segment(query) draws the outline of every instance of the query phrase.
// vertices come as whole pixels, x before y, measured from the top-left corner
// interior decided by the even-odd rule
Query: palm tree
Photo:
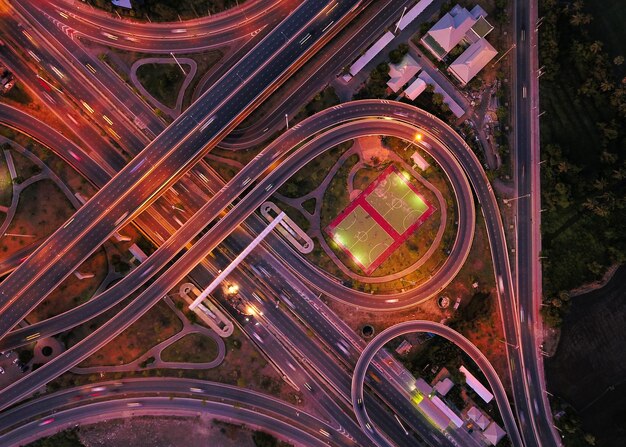
[[[590,45],[590,49],[593,54],[597,54],[602,48],[603,47],[603,43],[600,41],[596,40]]]
[[[600,87],[603,92],[606,92],[614,89],[615,86],[614,85],[611,81],[607,80],[605,80],[601,82]]]

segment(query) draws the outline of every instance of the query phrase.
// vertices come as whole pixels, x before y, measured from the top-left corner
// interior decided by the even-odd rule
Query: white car
[[[5,372],[3,368],[1,366],[0,368],[0,374],[4,374]]]

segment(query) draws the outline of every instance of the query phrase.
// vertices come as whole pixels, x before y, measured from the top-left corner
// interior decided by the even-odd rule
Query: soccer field
[[[369,275],[431,215],[435,210],[419,193],[406,177],[391,165],[359,195],[326,229],[330,237],[347,252],[358,266]]]

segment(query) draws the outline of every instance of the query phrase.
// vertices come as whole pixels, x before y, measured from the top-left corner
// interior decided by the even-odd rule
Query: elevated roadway
[[[97,387],[105,387],[98,398],[89,397],[94,385],[69,389],[39,397],[0,414],[0,441],[3,446],[16,446],[76,425],[108,420],[124,417],[148,415],[169,417],[176,416],[214,418],[223,419],[245,424],[284,438],[300,442],[304,445],[320,445],[355,446],[354,442],[320,419],[298,408],[266,394],[224,384],[190,379],[164,378],[143,378],[99,383]],[[48,418],[54,419],[50,424],[40,425]]]
[[[142,21],[119,17],[77,2],[63,1],[49,1],[39,2],[38,8],[47,14],[49,21],[74,38],[84,39],[105,45],[130,51],[168,54],[172,52],[198,52],[203,50],[236,44],[239,40],[247,37],[263,28],[275,26],[300,4],[293,0],[249,0],[238,7],[214,15],[178,22],[156,22]]]
[[[358,421],[363,429],[378,446],[392,446],[382,434],[374,429],[374,424],[370,419],[363,403],[363,384],[368,367],[376,354],[387,342],[399,336],[413,332],[429,332],[443,337],[454,343],[466,352],[477,364],[485,376],[492,390],[505,425],[507,433],[514,447],[523,447],[522,441],[504,388],[497,374],[485,356],[468,340],[459,333],[444,325],[430,321],[422,321],[418,320],[404,322],[388,328],[372,339],[362,353],[355,368],[352,381],[351,393],[352,403]]]
[[[415,127],[405,124],[395,122],[392,120],[371,118],[366,120],[354,121],[351,119],[344,125],[345,129],[340,129],[334,132],[339,136],[333,135],[333,139],[329,140],[324,144],[315,140],[308,144],[316,148],[316,145],[325,149],[329,148],[341,141],[365,134],[381,134],[390,133],[402,137],[410,139],[414,137],[416,131]],[[90,342],[81,345],[80,351],[82,351],[79,357],[83,358],[93,352],[91,346],[95,351],[123,328],[120,325],[130,324],[144,312],[165,293],[171,288],[172,277],[165,282],[156,289],[151,292],[151,298],[148,294],[140,296],[135,302],[138,306],[129,312],[124,311],[118,315],[116,319],[109,323],[115,323],[112,327],[108,322],[106,328],[102,328],[96,337],[96,333],[92,334]],[[246,215],[252,212],[271,192],[267,190],[267,185],[272,186],[270,189],[274,189],[281,183],[288,179],[297,169],[305,164],[309,160],[320,153],[320,149],[314,152],[305,147],[298,151],[299,159],[295,159],[294,164],[298,167],[294,169],[278,169],[280,176],[276,179],[272,177],[274,173],[268,178],[264,179],[255,189],[256,193],[249,202],[249,209],[246,213]],[[212,239],[204,239],[210,236],[214,237],[212,244],[214,246],[229,233],[234,225],[232,219],[236,222],[241,219],[241,215],[237,213],[238,208],[246,205],[247,197],[237,204],[238,205],[203,236],[204,240],[210,241]],[[467,220],[470,230],[470,237],[465,239],[468,245],[471,245],[471,233],[473,229],[473,206],[468,185],[463,183],[464,176],[459,166],[457,166],[452,158],[448,154],[447,158],[442,156],[444,160],[443,164],[446,169],[448,162],[452,167],[448,170],[452,171],[451,175],[460,182],[461,190],[465,192],[463,203],[469,204],[468,212],[472,217]],[[26,385],[29,380],[34,380],[36,375],[40,375],[45,369],[54,368],[52,372],[48,371],[50,375],[46,374],[47,379],[42,379],[45,381],[49,380],[59,374],[61,370],[80,361],[80,359],[68,357],[70,350],[46,365],[36,371],[25,379],[22,385]],[[210,249],[210,245],[209,248],[205,248],[200,254],[194,254],[195,258],[190,258],[191,260],[186,263],[186,267],[182,267],[177,263],[170,271],[178,271],[174,274],[185,276],[189,270],[193,268],[198,262],[198,257],[205,256]],[[140,278],[145,277],[142,272],[155,273],[150,271],[150,262],[156,255],[156,253],[135,270],[134,274],[122,281],[127,281],[130,277]],[[255,163],[247,168],[256,167],[258,170],[262,160],[274,160],[273,152],[268,152]],[[189,254],[200,249],[203,244],[202,239],[192,247],[179,261],[179,262],[186,258]],[[119,287],[125,293],[129,292],[128,284],[122,282],[110,289],[112,291]],[[458,263],[458,268],[462,267],[464,257],[461,255],[454,258]],[[228,201],[214,204],[217,211],[221,210]],[[364,112],[370,112],[362,104],[356,103],[353,107],[360,106]],[[240,181],[243,175],[248,175],[250,172],[243,172],[236,181],[234,179],[235,184]],[[9,397],[12,392],[6,389],[2,397]],[[349,108],[344,112],[348,118],[351,116],[351,109]],[[311,118],[310,122],[315,122],[321,125],[320,120]],[[92,303],[96,304],[100,298],[96,298],[85,305]],[[33,326],[28,329],[32,331],[42,328]],[[336,123],[336,120],[329,120],[328,124]],[[352,131],[348,133],[341,134],[340,131]],[[161,275],[157,282],[162,280],[165,276]],[[208,221],[202,218],[203,226]],[[463,251],[468,248],[462,243]],[[290,165],[282,163],[286,168]],[[16,392],[18,388],[13,388],[13,392]],[[86,353],[82,348],[89,349]],[[229,229],[224,232],[223,228]],[[439,155],[432,154],[439,158]],[[443,153],[445,150],[439,149]],[[390,112],[393,108],[387,110]],[[366,113],[365,116],[371,115]],[[403,129],[401,133],[399,129]],[[150,302],[146,302],[149,298]],[[131,320],[127,320],[130,316]],[[56,362],[56,366],[52,365]],[[379,104],[389,105],[383,103]],[[47,320],[50,322],[54,320]],[[111,292],[107,291],[106,294]]]
[[[205,94],[125,168],[80,210],[41,247],[11,274],[0,286],[0,298],[2,317],[0,324],[0,336],[4,334],[35,306],[98,246],[112,234],[118,226],[122,225],[155,199],[226,133],[240,121],[248,110],[262,98],[331,35],[330,31],[337,28],[343,19],[349,18],[360,2],[346,2],[324,14],[327,5],[311,0],[304,3],[258,45],[209,91]],[[323,35],[319,31],[329,20],[334,23]]]
[[[365,135],[378,134],[388,134],[413,140],[417,127],[389,119],[367,118],[371,117],[392,118],[396,105],[377,101],[358,101],[334,110],[330,109],[308,119],[282,136],[261,152],[255,162],[248,165],[227,185],[223,188],[172,237],[163,243],[155,253],[117,284],[93,299],[67,312],[11,333],[0,342],[0,347],[6,349],[24,343],[26,335],[39,332],[43,336],[59,332],[87,320],[111,307],[136,290],[165,265],[211,221],[243,191],[243,185],[264,174],[265,170],[292,150],[298,144],[321,132],[315,139],[300,147],[258,184],[253,192],[245,197],[238,205],[240,212],[227,216],[216,226],[207,230],[205,235],[212,235],[212,241],[195,262],[197,263],[260,205],[276,189],[313,158],[343,141]],[[388,310],[411,306],[430,297],[443,289],[462,267],[472,243],[475,217],[471,191],[461,167],[447,149],[433,142],[430,153],[439,162],[451,181],[458,205],[458,233],[447,261],[423,287],[394,295],[399,301],[392,303],[387,302],[388,296],[374,298],[369,294],[348,289],[331,280],[321,271],[310,272],[311,267],[297,255],[292,255],[293,268],[318,275],[320,283],[324,283],[337,295],[330,295],[364,308],[368,301]],[[437,130],[430,114],[420,111],[415,116],[415,124],[426,134],[424,141],[428,142],[428,128]],[[290,257],[291,250],[280,250],[281,255]]]
[[[413,121],[420,128],[430,125],[429,129],[433,132],[442,133],[448,130],[437,120],[429,115],[412,107],[396,103],[391,103],[388,101],[360,101],[351,103],[327,112],[329,114],[333,113],[338,114],[332,122],[340,121],[338,117],[345,113],[345,119],[350,121],[355,119],[355,117],[360,116],[365,117],[378,116],[390,119],[375,120],[383,123],[387,123],[397,126],[401,123],[393,121],[399,118],[403,121]],[[466,151],[470,154],[467,159],[471,160],[475,159],[464,145],[460,144],[455,148],[451,148],[456,157],[458,149],[463,152]],[[49,364],[41,368],[25,379],[35,380],[37,375],[42,373]],[[145,301],[143,304],[139,304],[133,309],[129,311],[131,315],[135,312],[139,312],[139,310],[150,304]],[[57,368],[63,368],[69,364],[73,364],[77,360],[65,359],[66,361],[57,365]],[[416,128],[409,126],[409,133],[404,136],[410,139]],[[474,161],[476,163],[474,172],[479,173],[481,172],[480,166],[477,160]],[[10,398],[11,393],[17,391],[15,388],[12,390],[5,390],[6,397]],[[48,379],[44,378],[42,379],[44,383],[57,375],[58,371],[51,374]],[[395,306],[389,304],[378,303],[383,307],[390,309]],[[421,122],[419,118],[434,120],[431,122]],[[381,132],[379,131],[375,132],[366,125],[365,130],[374,133]],[[168,290],[167,286],[162,286],[164,291]],[[159,293],[163,292],[157,292],[156,299],[160,298]],[[466,170],[471,169],[471,162],[469,167],[465,166]],[[117,332],[114,328],[110,333]],[[96,343],[96,349],[99,344],[103,341]],[[139,268],[135,274],[140,274]],[[486,190],[489,191],[488,186],[485,186]],[[217,235],[223,230],[219,229]],[[292,129],[293,132],[298,129]],[[405,302],[400,305],[405,305]],[[141,309],[141,312],[146,311]],[[198,246],[197,243],[194,248]],[[80,355],[86,355],[84,353]],[[194,250],[192,249],[189,253]]]

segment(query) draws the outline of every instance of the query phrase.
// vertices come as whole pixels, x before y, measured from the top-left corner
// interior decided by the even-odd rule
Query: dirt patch
[[[562,326],[560,342],[554,357],[546,360],[546,374],[550,391],[568,401],[579,412],[585,429],[597,437],[598,445],[614,446],[626,444],[626,431],[624,427],[624,408],[626,401],[626,359],[624,321],[626,321],[626,267],[622,265],[605,287],[572,299],[571,309]]]
[[[88,278],[80,279],[73,274],[69,276],[57,287],[53,291],[50,295],[27,316],[26,320],[31,324],[51,317],[67,311],[91,299],[95,292],[106,276],[108,267],[106,255],[104,249],[100,248],[78,267],[77,271],[84,275],[91,274],[95,276]]]
[[[0,252],[2,257],[6,258],[18,250],[22,249],[31,244],[37,243],[48,236],[63,224],[75,211],[72,205],[55,183],[50,180],[41,180],[30,185],[21,192],[15,216],[7,229],[7,233],[24,235],[22,236],[5,236],[0,241]]]
[[[225,447],[254,447],[251,430],[233,425],[198,417],[193,418],[155,417],[139,417],[133,418],[119,419],[81,427],[79,433],[80,440],[87,447],[108,447],[123,446],[146,447],[203,447],[210,445]]]

